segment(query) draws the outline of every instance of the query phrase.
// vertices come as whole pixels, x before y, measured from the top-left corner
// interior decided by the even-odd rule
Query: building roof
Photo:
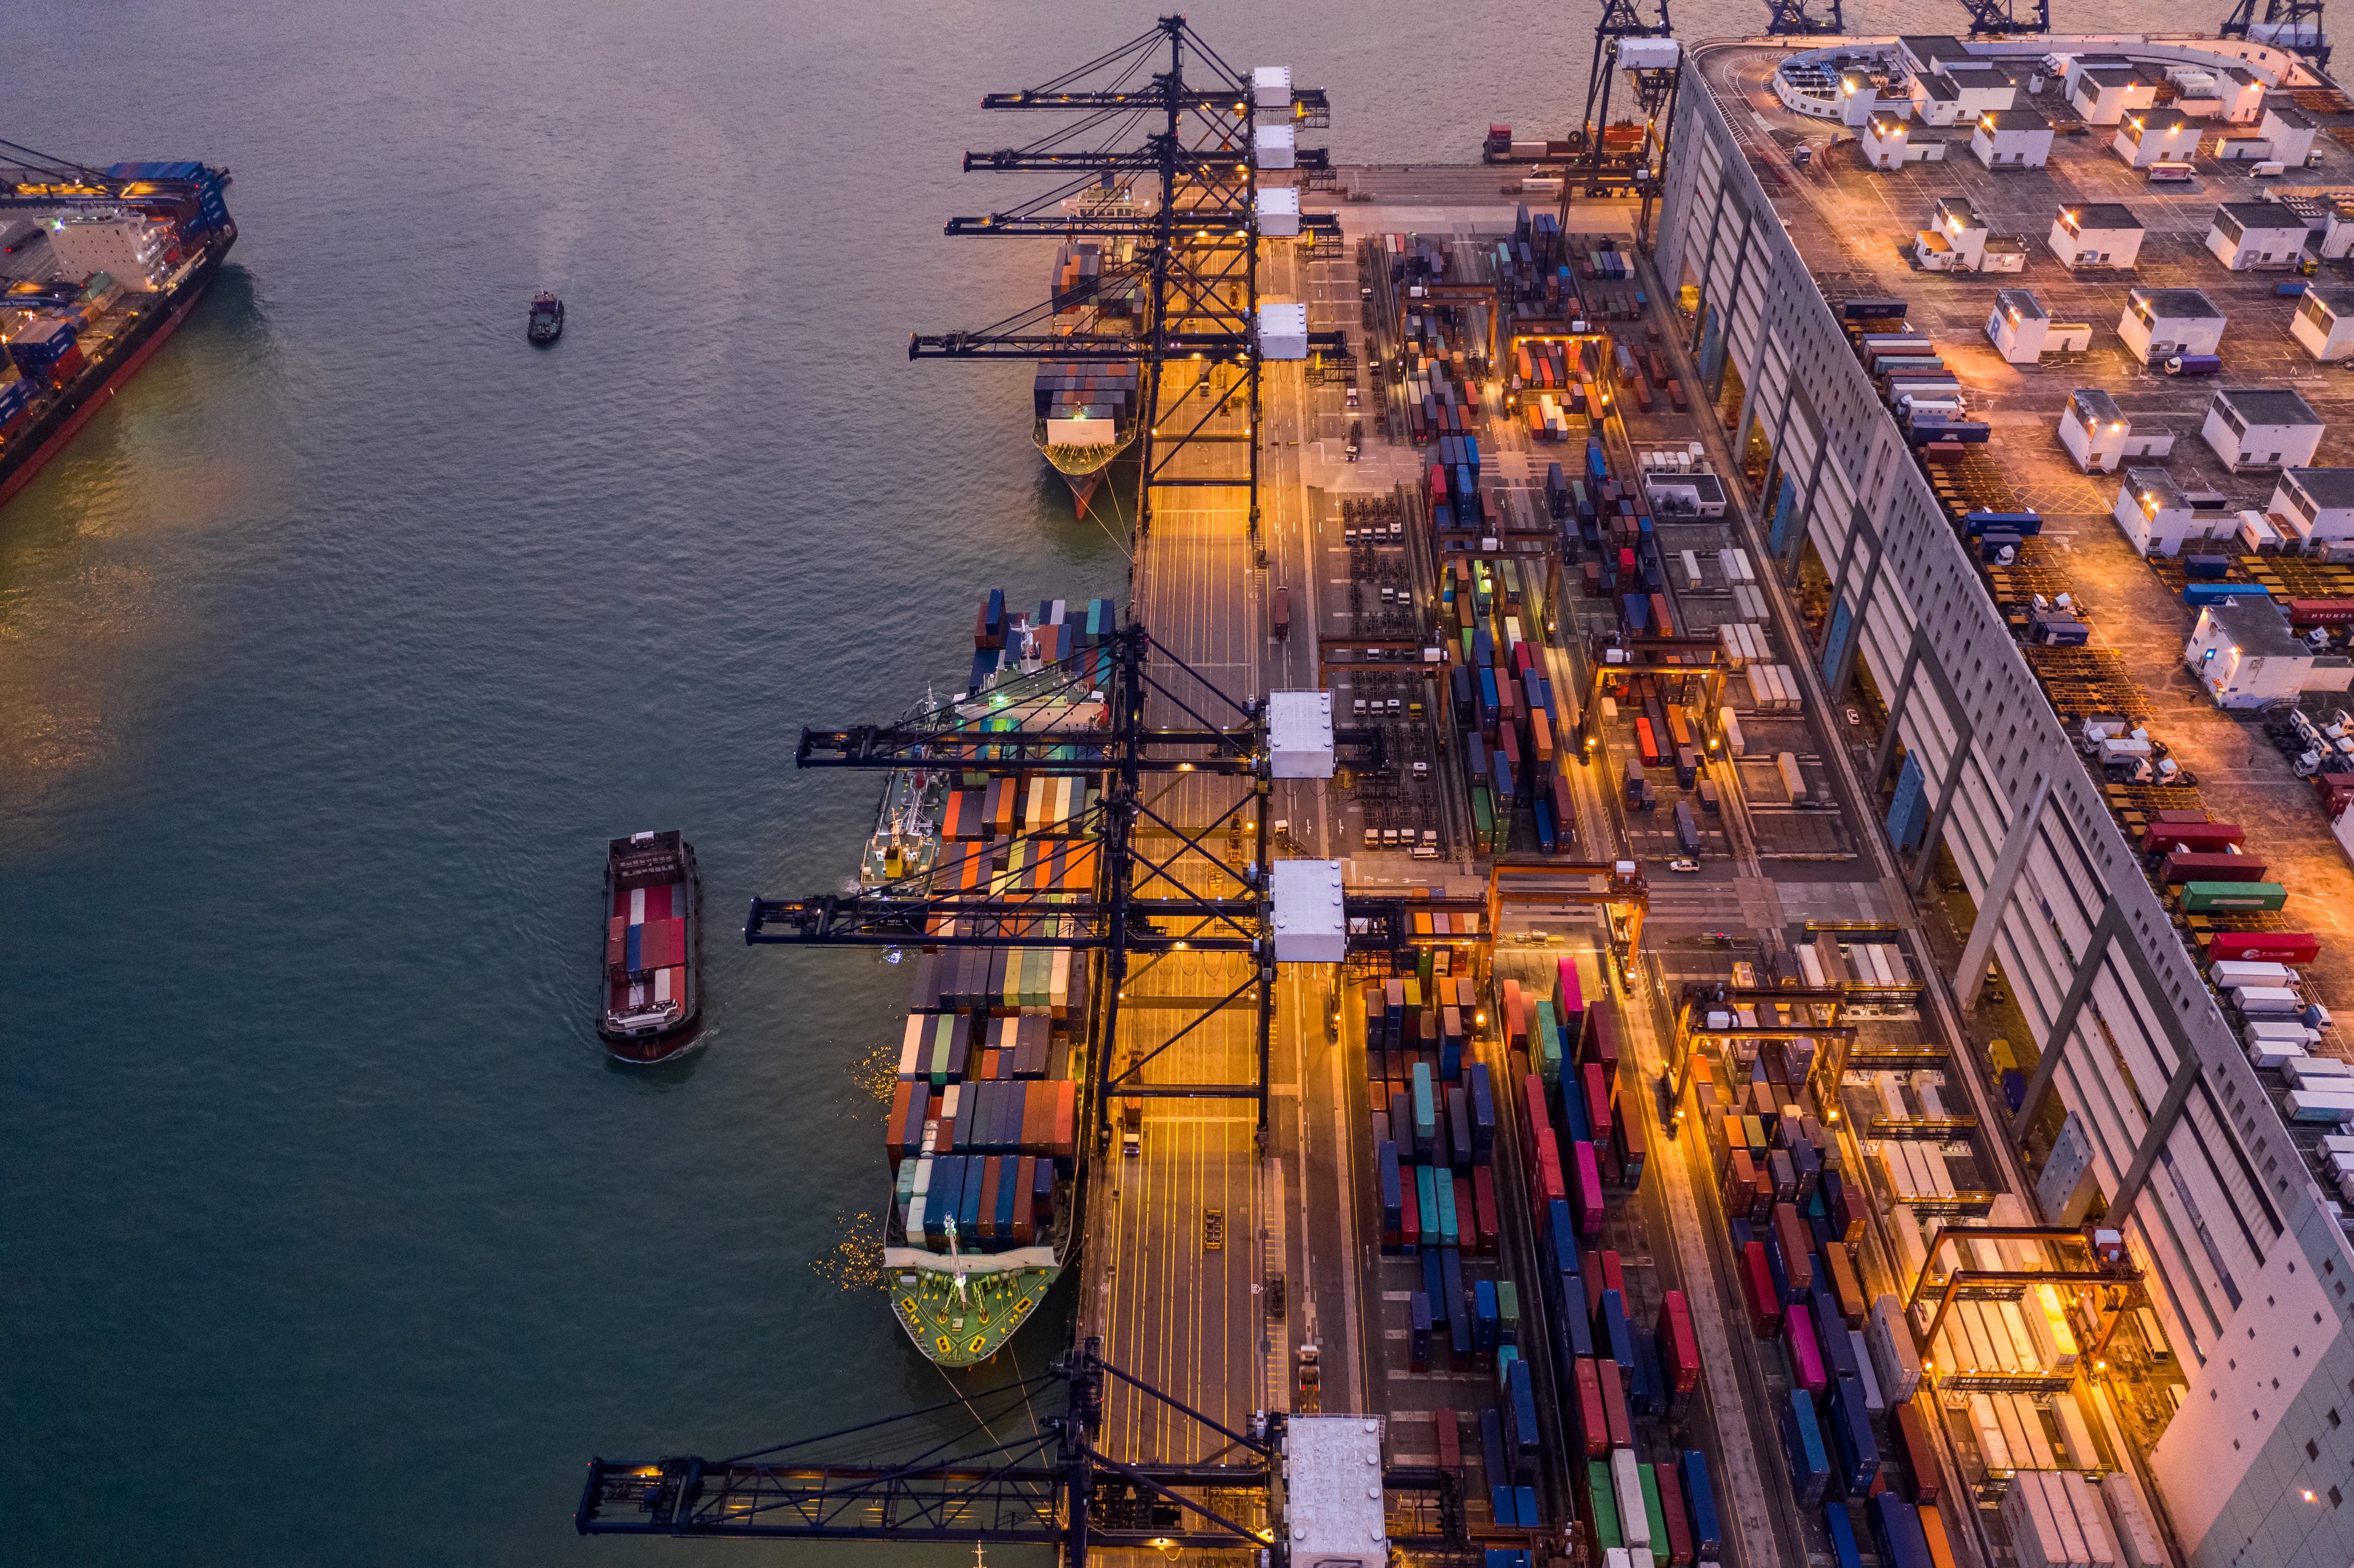
[[[1914,77],[1917,89],[1923,96],[1941,101],[1957,101],[1961,90],[1951,78],[1941,74],[1931,73]]]
[[[2072,217],[2079,230],[2139,230],[2145,227],[2123,204],[2088,203],[2062,207],[2062,216]]]
[[[2183,493],[2167,470],[2160,468],[2127,468],[2125,471],[2125,489],[2136,494],[2159,510],[2187,510],[2190,506]]]
[[[2047,117],[2033,110],[2015,108],[1981,112],[1980,123],[1997,132],[2019,132],[2049,131],[2052,128]]]
[[[1996,293],[1996,309],[2010,313],[2015,319],[2031,320],[2048,320],[2048,313],[2031,291],[2021,289],[2000,289]]]
[[[2327,286],[2308,284],[2306,292],[2316,300],[2329,315],[2338,318],[2354,316],[2354,287],[2335,285]]]
[[[2128,66],[2119,65],[2087,69],[2080,73],[2079,81],[2089,80],[2098,87],[2105,88],[2131,86],[2142,80],[2140,75]]]
[[[2284,471],[2283,482],[2293,481],[2317,506],[2333,509],[2354,508],[2354,468],[2331,467],[2327,468],[2291,468]]]
[[[2280,426],[2320,426],[2322,421],[2298,392],[2289,388],[2231,388],[2219,391],[2215,398],[2219,405],[2226,403],[2250,425]]]
[[[1939,217],[1952,217],[1965,220],[1965,227],[1977,227],[1978,223],[1973,203],[1967,197],[1948,195],[1938,197],[1936,210]]]
[[[2135,288],[2128,291],[2128,307],[2147,319],[2224,321],[2225,317],[2203,291],[2193,289]]]
[[[1893,134],[1903,134],[1906,129],[1904,118],[1889,111],[1876,111],[1869,117],[1868,127],[1875,136],[1884,137]]]
[[[2154,108],[2136,111],[2126,117],[2127,122],[2145,132],[2164,132],[2182,128],[2190,123],[2188,117],[2176,108]]]
[[[2303,231],[2305,228],[2304,220],[2284,205],[2270,202],[2250,201],[2220,204],[2217,209],[2217,223],[2227,214],[2243,230],[2291,228]]]
[[[2285,126],[2295,129],[2312,129],[2315,122],[2299,109],[2292,104],[2267,102],[2264,106],[2265,117],[2279,121]]]
[[[2105,391],[2096,388],[2079,387],[2072,390],[2070,399],[2088,424],[2122,421],[2123,416],[2113,397]]]
[[[2253,590],[2250,599],[2229,599],[2208,607],[2215,626],[2227,636],[2238,652],[2249,657],[2312,657],[2313,650],[2291,632],[2285,619],[2263,590]]]
[[[2236,65],[2229,65],[2222,68],[2220,74],[2231,79],[2241,87],[2258,84],[2260,79],[2247,68]]]
[[[1974,58],[1962,42],[1953,35],[1912,35],[1900,37],[1898,42],[1903,48],[1916,60],[1924,63],[1945,58],[1966,59]]]

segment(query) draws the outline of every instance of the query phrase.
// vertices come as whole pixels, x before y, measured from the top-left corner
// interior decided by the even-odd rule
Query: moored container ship
[[[1078,514],[1083,517],[1106,471],[1136,439],[1140,371],[1135,360],[1041,361],[1034,376],[1034,442],[1047,461],[1070,484]],[[1055,328],[1060,334],[1128,334],[1136,330],[1142,296],[1141,282],[1117,252],[1092,242],[1074,242],[1059,249],[1051,282]]]
[[[238,235],[222,196],[228,172],[195,162],[122,163],[102,172],[48,162],[0,160],[0,340],[6,347],[0,371],[0,505],[14,497],[169,338],[208,288]]]
[[[1002,593],[990,595],[977,617],[973,669],[963,695],[930,708],[932,722],[956,727],[1071,733],[1068,753],[1014,775],[944,770],[885,793],[885,816],[924,800],[933,838],[919,874],[934,898],[1037,905],[1038,918],[940,916],[935,934],[1020,938],[1014,947],[938,945],[917,953],[885,1140],[894,1187],[885,1224],[883,1281],[899,1321],[924,1356],[947,1367],[983,1361],[1032,1316],[1069,1260],[1079,1224],[1093,1056],[1095,955],[1057,941],[1075,934],[1052,914],[1055,905],[1099,896],[1099,737],[1107,723],[1108,653],[1097,650],[1118,624],[1111,600],[1044,602],[1034,616],[1007,611]]]

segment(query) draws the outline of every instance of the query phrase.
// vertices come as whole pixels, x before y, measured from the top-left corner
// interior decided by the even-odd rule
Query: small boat
[[[610,1055],[623,1062],[646,1065],[673,1058],[690,1047],[700,1018],[701,916],[699,874],[693,848],[676,830],[610,839],[605,877],[606,932],[598,1030]]]
[[[544,291],[535,297],[528,320],[527,334],[530,343],[539,345],[552,344],[560,337],[564,323],[564,307],[560,299],[552,293]]]

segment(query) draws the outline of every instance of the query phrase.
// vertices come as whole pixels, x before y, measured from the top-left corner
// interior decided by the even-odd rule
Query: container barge
[[[1136,360],[1041,362],[1034,378],[1034,442],[1046,461],[1070,484],[1078,514],[1083,517],[1105,473],[1136,439],[1140,374]],[[1055,330],[1061,334],[1132,334],[1139,327],[1142,285],[1121,252],[1092,242],[1074,242],[1060,247],[1051,280]]]
[[[1076,934],[1051,914],[1054,905],[1099,897],[1099,749],[1090,743],[1106,726],[1109,652],[1100,645],[1117,623],[1111,600],[1042,603],[1034,616],[1007,610],[1002,594],[991,594],[977,616],[972,669],[962,695],[928,705],[923,717],[939,728],[1071,732],[1068,753],[1016,774],[911,768],[892,775],[861,880],[875,880],[878,844],[899,869],[889,880],[942,899],[1037,904],[1039,918],[939,916],[936,935],[1017,938],[1023,946],[936,945],[917,953],[884,1143],[894,1188],[885,1228],[883,1282],[902,1328],[927,1358],[951,1368],[986,1360],[1033,1315],[1068,1262],[1079,1227],[1095,1033],[1095,953],[1056,940]]]
[[[116,164],[104,172],[0,163],[0,338],[7,352],[0,369],[0,505],[13,498],[145,364],[186,319],[214,279],[238,235],[224,201],[227,170],[186,161]]]
[[[610,840],[605,875],[606,945],[598,1028],[610,1055],[624,1062],[648,1065],[680,1055],[693,1044],[701,1018],[702,918],[699,873],[693,847],[677,831],[645,832]]]

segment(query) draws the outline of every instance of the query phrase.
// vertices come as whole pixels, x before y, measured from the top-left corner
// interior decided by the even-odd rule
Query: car
[[[1669,861],[1667,864],[1670,871],[1678,873],[1695,874],[1701,870],[1700,863],[1695,860],[1688,858],[1676,858]]]
[[[1224,1213],[1222,1210],[1211,1209],[1204,1211],[1204,1245],[1205,1251],[1214,1252],[1222,1251],[1224,1244]]]

